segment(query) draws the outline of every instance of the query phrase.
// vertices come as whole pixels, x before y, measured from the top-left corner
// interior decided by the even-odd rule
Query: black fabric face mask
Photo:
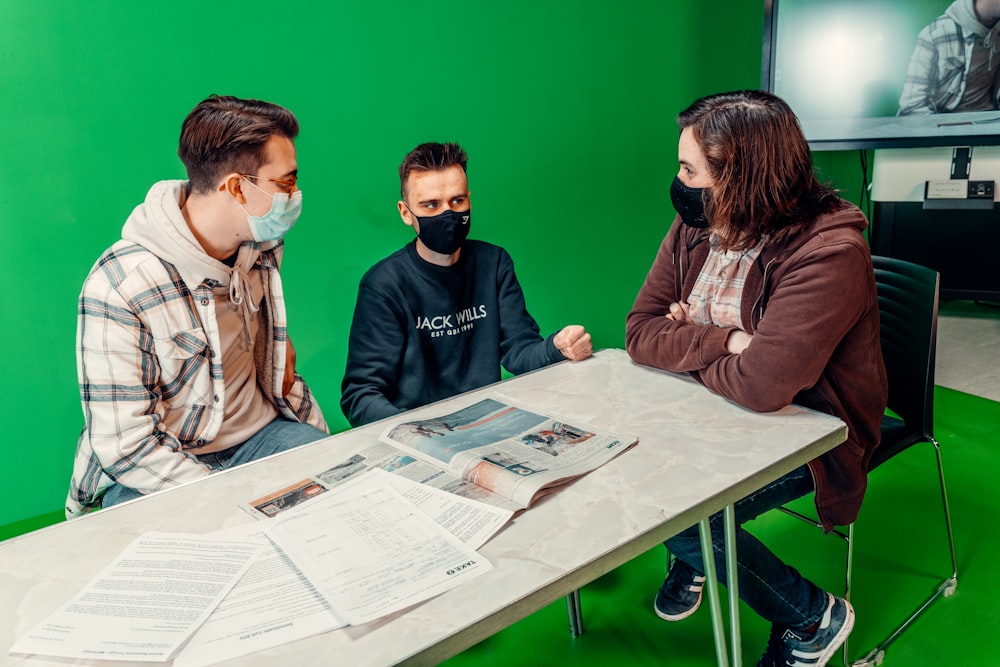
[[[415,217],[419,223],[419,230],[418,237],[428,249],[434,252],[446,255],[451,255],[459,249],[467,238],[471,224],[471,209],[464,211],[445,211],[435,216]]]
[[[692,188],[684,184],[676,175],[670,187],[670,198],[675,209],[680,216],[683,223],[691,227],[701,229],[708,228],[709,224],[704,212],[703,199],[704,188]]]

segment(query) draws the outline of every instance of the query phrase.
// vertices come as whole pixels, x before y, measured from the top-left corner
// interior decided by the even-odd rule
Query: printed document
[[[338,617],[353,625],[361,624],[416,604],[457,586],[492,569],[492,564],[440,526],[391,488],[383,486],[358,494],[335,495],[313,503],[302,511],[277,517],[265,530],[323,595]]]
[[[11,652],[71,658],[160,662],[168,660],[218,605],[247,569],[261,546],[257,541],[222,539],[216,535],[149,533],[138,538],[112,563],[88,584],[78,595],[13,645]]]
[[[330,606],[309,581],[274,542],[267,538],[267,544],[246,573],[175,659],[173,667],[201,667],[342,627],[346,624],[338,619]],[[388,484],[471,548],[478,548],[507,523],[513,512],[456,496],[376,468],[338,487],[334,493],[360,493],[365,490]],[[264,533],[260,523],[232,529],[247,537],[262,537]],[[298,510],[309,506],[298,505]]]
[[[319,634],[344,626],[320,594],[277,545],[265,536],[261,524],[249,524],[227,531],[227,535],[241,534],[248,538],[261,539],[266,544],[241,579],[176,657],[172,667],[201,667]]]
[[[375,468],[363,475],[352,479],[337,489],[337,493],[343,493],[349,489],[351,493],[359,493],[385,485],[398,492],[426,515],[470,548],[478,549],[506,524],[514,514],[513,510],[505,509],[467,498]]]

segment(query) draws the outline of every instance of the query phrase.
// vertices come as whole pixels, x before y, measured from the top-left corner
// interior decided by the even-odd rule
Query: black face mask
[[[675,209],[680,216],[683,223],[694,228],[704,229],[710,227],[704,212],[703,199],[704,188],[692,188],[684,184],[676,175],[670,187],[670,198]]]
[[[471,209],[464,211],[447,210],[435,216],[419,217],[412,213],[419,223],[419,230],[418,237],[428,249],[434,252],[446,255],[451,255],[459,249],[467,238],[471,224]]]

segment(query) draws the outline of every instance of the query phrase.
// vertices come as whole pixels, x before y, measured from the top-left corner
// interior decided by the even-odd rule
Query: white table
[[[494,571],[403,613],[362,626],[335,631],[231,661],[249,667],[283,664],[437,664],[577,589],[844,441],[847,427],[835,418],[792,406],[772,414],[756,414],[715,395],[689,379],[633,364],[622,350],[604,350],[585,362],[560,364],[409,413],[406,419],[443,414],[478,397],[499,393],[551,416],[584,421],[603,430],[638,436],[640,444],[594,472],[535,503],[480,550],[495,566]],[[0,655],[6,664],[65,666],[68,662],[7,655],[13,642],[70,599],[137,536],[150,531],[206,532],[254,520],[237,506],[316,473],[342,460],[339,453],[348,442],[375,441],[385,424],[371,424],[209,478],[0,543]]]

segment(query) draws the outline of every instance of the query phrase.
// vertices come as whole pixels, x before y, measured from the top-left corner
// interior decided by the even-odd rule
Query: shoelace
[[[682,572],[691,576],[682,576],[680,570],[673,576],[668,577],[669,585],[666,592],[675,599],[687,597],[691,593],[699,593],[703,588],[705,577],[701,575],[695,575],[693,571],[687,566],[676,562],[671,568],[684,568]]]
[[[784,633],[772,625],[767,644],[764,653],[758,662],[757,667],[783,667],[788,664],[785,662],[780,649],[783,643],[782,634]]]

